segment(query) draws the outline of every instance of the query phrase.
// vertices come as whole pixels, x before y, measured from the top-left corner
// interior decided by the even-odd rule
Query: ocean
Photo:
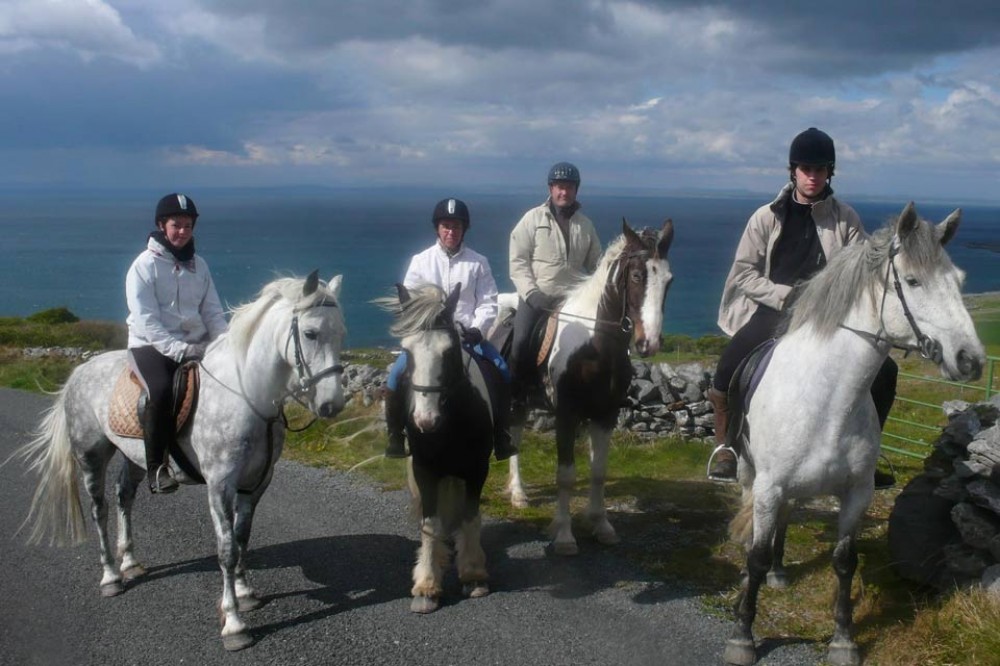
[[[514,291],[507,270],[508,234],[524,211],[544,200],[544,188],[535,193],[500,193],[282,188],[190,191],[201,214],[196,230],[197,251],[207,260],[224,304],[235,305],[251,300],[261,287],[276,276],[304,275],[318,267],[322,278],[344,275],[342,291],[350,347],[394,345],[387,331],[390,317],[369,303],[376,297],[393,293],[393,284],[402,279],[410,257],[435,241],[429,217],[437,200],[450,195],[467,201],[473,222],[465,242],[489,259],[500,291]],[[37,191],[0,191],[0,224],[4,239],[0,247],[0,316],[21,316],[63,305],[82,319],[124,321],[127,312],[123,292],[124,275],[133,259],[144,247],[159,192],[53,192]],[[620,233],[622,216],[634,227],[659,226],[667,216],[675,222],[675,240],[668,256],[676,279],[666,299],[664,333],[697,336],[719,332],[715,324],[721,289],[747,218],[769,196],[655,196],[591,194],[584,188],[579,199],[605,245]],[[918,204],[920,215],[937,222],[959,205],[964,209],[960,231],[948,248],[953,261],[967,272],[966,294],[1000,290],[1000,205]],[[845,198],[860,214],[867,229],[874,230],[902,208],[903,203]]]

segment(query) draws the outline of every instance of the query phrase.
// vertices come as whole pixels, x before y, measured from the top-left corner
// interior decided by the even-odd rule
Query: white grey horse
[[[795,302],[787,331],[779,340],[747,411],[748,436],[740,453],[739,475],[743,490],[743,507],[731,526],[733,536],[747,547],[747,574],[736,605],[737,622],[723,654],[726,664],[750,665],[757,659],[752,631],[759,588],[772,565],[780,565],[790,500],[831,495],[839,499],[838,539],[833,552],[833,567],[838,579],[834,632],[827,657],[837,666],[860,663],[860,653],[852,637],[851,587],[858,560],[855,541],[857,528],[873,497],[873,475],[879,451],[880,427],[869,387],[893,346],[915,349],[939,365],[943,375],[954,380],[978,379],[986,356],[960,294],[965,274],[954,266],[943,247],[956,233],[961,214],[957,209],[936,227],[919,218],[911,202],[892,225],[878,231],[870,241],[843,249],[806,286]],[[775,582],[781,583],[782,573],[776,566]]]
[[[346,329],[338,300],[341,276],[323,285],[315,272],[306,279],[281,278],[265,286],[256,300],[235,310],[229,332],[211,344],[201,364],[201,388],[196,412],[179,440],[181,450],[206,483],[223,579],[221,606],[223,646],[229,651],[248,647],[254,641],[237,611],[257,608],[260,604],[248,582],[245,561],[255,507],[269,484],[284,441],[283,402],[292,396],[319,416],[334,417],[345,405],[339,358]],[[138,485],[144,477],[145,459],[143,440],[118,436],[108,426],[109,396],[127,360],[124,350],[99,355],[75,369],[44,418],[37,436],[18,452],[40,476],[27,522],[33,522],[29,540],[37,543],[50,534],[50,543],[82,542],[85,531],[78,489],[77,466],[83,473],[85,486],[92,503],[91,513],[98,533],[103,574],[100,584],[102,596],[114,596],[124,591],[123,582],[146,573],[134,554],[130,514]],[[119,450],[126,458],[116,486],[119,570],[110,549],[104,481],[108,463]],[[177,467],[172,472],[183,484],[196,482]]]

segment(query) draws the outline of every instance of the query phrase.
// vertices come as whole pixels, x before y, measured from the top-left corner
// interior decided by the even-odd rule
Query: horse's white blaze
[[[452,345],[452,338],[448,331],[430,331],[419,335],[409,336],[402,341],[402,345],[410,354],[412,371],[410,379],[412,386],[440,387],[444,379],[442,356]],[[438,391],[422,391],[415,387],[412,391],[412,414],[414,425],[423,432],[431,431],[435,428],[441,416],[441,403],[442,393]]]
[[[668,262],[664,259],[651,259],[646,262],[647,270],[647,281],[641,309],[642,322],[645,333],[645,348],[642,353],[652,355],[659,351],[663,320],[663,308],[666,291],[673,278]]]

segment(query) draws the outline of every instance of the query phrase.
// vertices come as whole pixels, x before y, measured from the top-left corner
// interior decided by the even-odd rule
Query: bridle
[[[410,391],[431,394],[437,393],[442,395],[441,401],[445,401],[451,393],[469,383],[468,373],[459,373],[459,379],[453,382],[449,381],[449,377],[444,376],[440,384],[432,385],[425,385],[409,383]],[[456,344],[453,347],[461,359],[461,344],[458,340],[457,331],[453,327],[444,324],[431,327],[424,330],[431,331],[444,331],[448,333]],[[442,364],[446,360],[443,355]],[[447,371],[448,366],[444,367]]]
[[[557,310],[556,317],[559,321],[570,322],[577,320],[593,321],[597,326],[611,327],[611,334],[622,334],[623,338],[631,334],[634,329],[634,323],[628,315],[629,300],[628,289],[628,271],[621,270],[630,261],[637,258],[647,261],[651,250],[645,248],[640,250],[635,250],[616,259],[615,263],[621,283],[615,285],[622,304],[621,317],[617,320],[605,319],[578,314],[563,313]]]
[[[871,338],[876,345],[883,341],[887,342],[894,348],[908,352],[915,351],[923,358],[939,364],[943,361],[943,349],[940,342],[924,334],[919,327],[905,299],[895,262],[895,257],[900,253],[900,241],[898,236],[894,236],[891,241],[889,249],[889,256],[883,286],[883,292],[880,306],[879,317],[880,322],[879,331],[873,334],[865,331],[860,331],[841,324],[841,327],[863,336]],[[904,345],[893,341],[885,336],[884,313],[890,273],[892,277],[894,288],[910,328],[917,340],[917,345]]]

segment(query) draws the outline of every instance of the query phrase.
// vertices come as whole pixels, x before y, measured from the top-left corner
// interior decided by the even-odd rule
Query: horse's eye
[[[304,337],[309,340],[314,341],[318,339],[318,333],[313,330],[308,330],[303,333]]]
[[[920,286],[920,282],[916,278],[910,277],[906,277],[905,280],[908,286],[912,287],[916,287]]]

